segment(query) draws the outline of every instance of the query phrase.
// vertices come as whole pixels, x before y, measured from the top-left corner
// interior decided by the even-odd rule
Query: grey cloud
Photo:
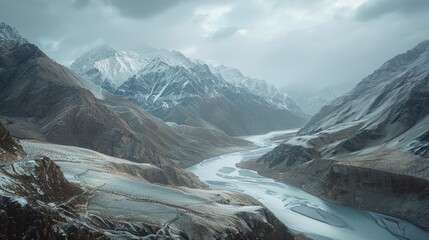
[[[72,0],[72,2],[73,6],[74,6],[79,9],[85,7],[89,6],[91,4],[91,0]]]
[[[210,39],[217,41],[229,38],[235,35],[239,30],[239,28],[235,27],[225,27],[223,28],[217,30],[217,31],[210,35]]]
[[[153,17],[187,0],[154,0],[156,1],[150,0],[126,0],[128,1],[120,0],[105,0],[104,3],[116,9],[121,16],[123,17],[135,19],[144,19]]]
[[[361,5],[356,11],[356,19],[363,21],[375,19],[387,14],[392,13],[410,14],[411,13],[429,10],[429,0],[369,0]]]
[[[246,75],[266,80],[278,86],[286,85],[306,88],[323,88],[332,84],[356,82],[379,66],[386,60],[410,48],[417,43],[429,37],[429,13],[427,4],[416,0],[407,0],[411,6],[406,6],[399,0],[372,1],[359,7],[360,14],[376,17],[393,12],[398,12],[407,16],[394,21],[390,18],[380,18],[376,21],[358,21],[349,17],[335,18],[317,14],[318,9],[329,8],[339,0],[292,0],[280,1],[276,4],[277,0],[184,0],[170,3],[162,0],[145,1],[89,0],[0,0],[0,19],[17,28],[20,33],[30,41],[38,45],[49,56],[66,65],[87,51],[101,44],[107,44],[117,49],[130,49],[143,44],[177,50],[191,48],[195,49],[194,57],[238,68]],[[317,24],[308,27],[281,14],[284,9],[316,13],[310,17],[320,18]],[[222,16],[206,29],[200,28],[204,21],[211,21],[204,14],[195,16],[200,8],[202,13],[224,6],[232,8],[230,12]],[[287,30],[281,34],[271,33],[278,28],[283,31],[282,24],[293,31]],[[237,31],[243,28],[247,30],[247,34],[238,36]],[[208,37],[207,32],[214,29],[219,29]],[[271,21],[277,23],[272,26],[263,24]],[[275,4],[276,13],[271,10],[271,5]],[[147,12],[139,12],[140,8],[145,8]]]

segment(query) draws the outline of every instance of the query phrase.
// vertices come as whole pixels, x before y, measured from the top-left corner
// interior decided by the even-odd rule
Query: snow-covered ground
[[[406,221],[396,218],[380,214],[340,206],[324,200],[289,185],[277,182],[269,178],[263,177],[253,171],[237,168],[236,164],[242,161],[254,159],[275,147],[276,143],[270,141],[271,137],[289,132],[276,132],[264,135],[246,137],[244,138],[260,146],[260,149],[241,151],[208,159],[197,165],[188,169],[199,176],[201,180],[209,184],[212,188],[246,193],[257,199],[270,209],[276,216],[292,230],[303,233],[314,239],[336,239],[340,240],[347,239],[351,240],[372,239],[429,239],[429,234]]]

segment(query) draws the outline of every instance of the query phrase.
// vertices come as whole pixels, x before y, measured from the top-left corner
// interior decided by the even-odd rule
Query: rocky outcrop
[[[36,160],[26,159],[20,160],[4,165],[0,167],[0,239],[7,239],[89,239],[111,239],[102,234],[69,219],[78,217],[78,207],[83,201],[84,191],[78,186],[67,181],[59,167],[51,160],[47,158],[34,159]]]
[[[419,178],[372,169],[341,164],[334,164],[324,179],[325,183],[323,186],[325,193],[323,194],[330,199],[341,204],[357,208],[361,208],[376,212],[380,212],[410,221],[423,228],[429,231],[429,181]]]
[[[17,143],[15,139],[13,139],[8,130],[0,123],[0,162],[6,162],[10,161],[15,160],[23,156],[25,156],[25,153],[21,146]]]
[[[10,197],[0,196],[0,238],[6,240],[13,240],[17,239],[28,240],[56,239],[61,240],[94,240],[92,239],[104,240],[111,239],[102,233],[93,231],[86,227],[75,224],[66,223],[64,218],[54,211],[49,208],[40,206],[35,206],[28,204],[23,205],[11,198]]]
[[[56,164],[51,159],[44,157],[42,157],[34,160],[30,159],[23,159],[1,166],[0,173],[2,176],[0,191],[4,191],[6,193],[13,193],[21,197],[29,198],[29,200],[39,200],[47,203],[52,202],[59,202],[67,200],[72,197],[83,192],[77,185],[71,183],[64,178],[64,174]]]

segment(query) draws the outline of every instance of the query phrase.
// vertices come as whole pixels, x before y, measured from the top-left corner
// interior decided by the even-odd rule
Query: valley
[[[332,84],[328,74],[314,66],[305,66],[295,81],[296,89],[246,75],[240,70],[207,58],[203,60],[197,58],[198,48],[179,47],[180,51],[141,45],[140,39],[132,44],[115,44],[113,48],[100,35],[68,52],[55,52],[69,59],[61,64],[47,53],[58,51],[77,39],[71,35],[58,42],[43,38],[25,39],[14,27],[0,21],[0,240],[40,240],[44,239],[77,240],[129,240],[213,239],[230,240],[297,240],[390,239],[413,240],[429,239],[429,40],[423,40],[387,61],[353,87],[347,84],[357,80],[344,80],[346,84]],[[312,50],[309,45],[286,63],[282,59],[288,53],[272,51],[279,55],[270,61],[269,77],[283,81],[291,76],[277,66],[294,72],[294,65],[312,61],[298,56]],[[243,56],[236,62],[234,52],[224,54],[227,63],[255,62],[245,70],[264,77],[265,58],[254,60]],[[241,29],[226,38],[253,36],[251,32]],[[192,24],[217,18],[206,13]],[[80,7],[98,7],[110,1],[97,4],[90,0]],[[125,14],[110,5],[108,15]],[[308,80],[313,71],[327,74]],[[211,14],[228,14],[230,10],[225,8]],[[118,33],[116,42],[130,40]],[[248,53],[258,55],[261,49],[247,49]],[[73,0],[69,4],[84,4]]]
[[[243,137],[259,145],[258,149],[235,152],[208,159],[188,169],[200,177],[200,179],[214,189],[227,190],[247,194],[255,198],[266,206],[287,226],[293,231],[304,234],[312,239],[331,239],[336,240],[349,239],[353,240],[368,239],[425,239],[429,237],[429,233],[404,220],[378,213],[341,206],[316,196],[305,191],[300,189],[288,184],[290,179],[286,180],[286,184],[274,180],[269,177],[281,175],[266,171],[261,175],[253,171],[238,167],[258,158],[275,147],[278,143],[275,137],[292,131],[274,132],[269,134],[247,137]],[[306,180],[305,184],[310,183]]]

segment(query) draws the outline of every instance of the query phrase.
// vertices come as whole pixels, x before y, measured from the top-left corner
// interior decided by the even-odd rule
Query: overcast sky
[[[0,20],[17,28],[23,36],[40,47],[46,53],[60,63],[67,65],[86,51],[101,44],[108,44],[117,49],[131,49],[135,46],[145,44],[151,46],[179,50],[186,55],[204,60],[210,63],[226,65],[239,68],[244,74],[266,80],[278,86],[322,88],[326,86],[344,83],[355,83],[373,71],[385,61],[399,53],[407,50],[422,40],[429,39],[429,0],[170,0],[0,0]]]

